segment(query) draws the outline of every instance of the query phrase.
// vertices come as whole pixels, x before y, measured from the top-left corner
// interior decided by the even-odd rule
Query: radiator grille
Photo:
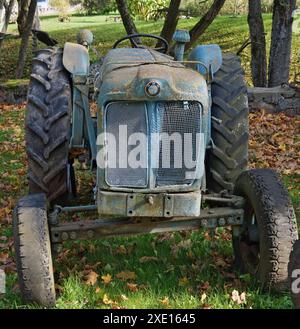
[[[197,138],[201,132],[201,104],[197,102],[189,102],[178,101],[174,102],[162,102],[155,106],[151,106],[147,107],[146,103],[140,102],[118,102],[109,104],[106,109],[105,114],[105,131],[115,137],[116,143],[115,147],[106,146],[108,154],[111,152],[116,152],[116,168],[108,166],[105,170],[106,183],[112,187],[137,188],[150,188],[150,181],[152,186],[161,187],[179,185],[190,185],[194,182],[194,178],[186,175],[196,171],[196,166],[191,168],[186,166],[186,160],[187,158],[196,163],[198,154],[197,149]],[[133,168],[129,166],[124,168],[120,161],[119,155],[124,146],[121,142],[129,142],[124,139],[120,141],[120,126],[126,126],[128,138],[131,134],[141,133],[148,137],[148,141],[145,146],[147,159],[145,167],[141,168]],[[151,132],[159,135],[159,142],[155,142],[155,145],[151,145],[152,140],[150,137]],[[136,146],[127,145],[127,154],[121,157],[125,159]],[[180,146],[173,139],[175,133],[175,139],[180,137]],[[153,168],[148,168],[150,163]],[[187,134],[189,139],[185,141]],[[166,159],[165,155],[167,155],[167,164]],[[189,144],[187,148],[187,141]]]
[[[109,186],[128,187],[135,187],[140,188],[147,187],[148,181],[148,173],[147,166],[144,168],[131,168],[128,164],[122,163],[120,161],[120,154],[122,154],[121,159],[127,161],[130,153],[133,150],[134,146],[127,145],[127,151],[125,154],[119,151],[124,151],[125,147],[120,143],[120,126],[127,127],[127,135],[128,137],[136,133],[141,133],[147,136],[148,132],[147,126],[146,107],[144,103],[134,103],[120,102],[118,103],[111,103],[106,110],[106,132],[115,137],[116,143],[116,148],[109,145],[107,147],[108,154],[116,151],[116,165],[114,169],[110,165],[106,170],[106,180]],[[128,142],[121,136],[121,143]],[[144,154],[148,155],[148,149]]]
[[[201,105],[197,102],[165,102],[159,104],[159,116],[162,124],[160,132],[161,136],[159,160],[159,167],[157,171],[156,182],[156,186],[189,185],[195,181],[192,179],[187,179],[187,173],[192,172],[196,170],[196,166],[193,168],[187,168],[184,160],[190,159],[195,162],[197,158],[197,136],[201,131],[200,123],[201,115]],[[178,147],[178,143],[175,144],[170,136],[171,136],[175,133],[178,139],[179,135],[182,142]],[[166,156],[170,158],[167,162],[162,159]],[[165,168],[166,164],[171,166],[169,168]]]

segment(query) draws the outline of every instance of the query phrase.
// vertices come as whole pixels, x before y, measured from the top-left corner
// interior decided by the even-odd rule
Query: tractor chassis
[[[197,217],[167,218],[123,218],[101,219],[87,221],[69,222],[59,223],[59,217],[63,214],[70,214],[90,212],[92,213],[97,211],[97,206],[93,205],[70,207],[65,207],[55,206],[53,211],[49,216],[49,220],[51,240],[54,245],[59,245],[64,242],[78,240],[98,239],[103,237],[126,236],[150,233],[158,233],[187,230],[194,230],[202,228],[207,229],[214,229],[218,227],[233,226],[233,233],[238,233],[244,222],[244,199],[237,196],[206,195],[202,197],[206,208],[201,210],[201,215]]]

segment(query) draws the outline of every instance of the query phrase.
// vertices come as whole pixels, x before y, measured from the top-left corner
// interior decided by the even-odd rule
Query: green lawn
[[[276,295],[261,291],[259,285],[249,275],[241,276],[232,269],[233,259],[229,229],[219,229],[213,237],[205,231],[124,238],[106,239],[94,242],[76,242],[70,245],[65,245],[55,262],[55,273],[58,293],[57,308],[292,308],[289,294]],[[18,198],[27,193],[26,172],[26,159],[24,147],[24,106],[0,106],[0,266],[5,263],[7,274],[7,294],[0,297],[0,308],[35,308],[34,304],[26,306],[21,302],[13,260],[11,220],[11,212]],[[76,31],[83,27],[91,29],[95,35],[95,46],[102,55],[109,49],[115,40],[125,34],[121,23],[106,23],[104,17],[94,16],[92,17],[72,17],[71,23],[58,23],[56,18],[43,18],[41,25],[62,43],[66,41],[75,41]],[[200,41],[206,43],[219,43],[225,51],[237,50],[248,35],[246,17],[233,18],[219,17]],[[16,41],[7,41],[6,46],[6,56],[0,58],[0,76],[3,80],[13,78],[17,50]],[[300,192],[299,188],[300,176],[292,173],[283,177],[289,190],[299,217]],[[78,175],[78,183],[81,202],[88,202],[91,195],[91,187],[92,177],[84,171]],[[162,22],[152,23],[137,22],[139,29],[144,32],[159,33]],[[246,299],[245,303],[239,304],[230,298],[235,290],[240,294],[245,293]],[[272,165],[272,159],[255,159],[259,166]],[[180,22],[180,27],[190,27],[195,23],[195,19]],[[249,51],[242,56],[245,67],[249,68]],[[261,143],[254,129],[251,144]],[[291,152],[298,153],[299,145],[289,145]],[[251,118],[252,128],[262,114]],[[266,25],[270,28],[270,16],[266,16]],[[87,285],[88,280],[93,281],[94,285]],[[287,121],[291,126],[298,123]],[[123,271],[123,281],[120,275]]]

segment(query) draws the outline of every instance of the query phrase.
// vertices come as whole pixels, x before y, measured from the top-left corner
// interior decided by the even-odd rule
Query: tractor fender
[[[64,47],[63,58],[63,64],[67,71],[71,73],[72,75],[77,76],[87,76],[89,73],[89,69],[90,63],[89,54],[87,48],[81,45],[67,42]]]
[[[192,67],[203,75],[207,75],[209,72],[206,71],[210,68],[211,68],[211,72],[213,75],[217,73],[220,68],[221,68],[223,59],[222,58],[222,52],[221,48],[217,45],[216,44],[213,44],[209,45],[202,45],[198,46],[192,50],[189,57],[189,61],[198,61],[204,64],[205,65],[197,64],[193,64],[191,65]]]

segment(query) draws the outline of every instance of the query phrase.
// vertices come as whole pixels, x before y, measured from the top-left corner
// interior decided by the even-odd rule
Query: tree
[[[18,2],[18,19],[17,17],[18,30],[21,37],[26,27],[26,19],[28,15],[28,9],[30,1],[31,0],[17,0]]]
[[[179,13],[179,9],[181,2],[181,0],[171,0],[170,3],[165,21],[161,32],[161,37],[165,38],[169,43],[172,41],[172,38],[175,31],[178,23]],[[157,46],[161,45],[160,44],[159,42]]]
[[[1,9],[1,5],[3,6],[2,9],[4,12],[3,21],[1,25],[2,27],[0,31],[0,32],[5,33],[7,32],[7,30],[10,19],[13,9],[15,1],[16,0],[9,0],[8,4],[6,1],[7,0],[2,0],[2,4],[1,1],[1,0],[0,1],[0,11]],[[1,49],[4,39],[0,39],[0,49]],[[0,15],[0,20],[1,18],[1,13]]]
[[[3,7],[5,10],[4,21],[2,27],[2,33],[6,33],[7,29],[10,19],[14,6],[15,0],[9,0],[8,2],[5,0],[3,2]]]
[[[290,73],[291,42],[292,40],[292,27],[293,21],[292,14],[295,9],[296,5],[296,0],[274,0],[273,14],[272,33],[270,54],[269,71],[269,81],[268,86],[271,87],[277,86],[288,82]]]
[[[31,31],[34,20],[35,15],[37,6],[37,0],[31,0],[28,9],[28,14],[26,18],[26,21],[22,36],[21,43],[19,51],[19,55],[16,73],[16,78],[22,78],[23,75],[26,58],[27,51],[29,43],[29,38],[31,34]]]
[[[121,16],[123,23],[123,24],[128,35],[138,33],[137,29],[131,15],[127,5],[126,0],[116,0],[117,6]],[[141,43],[141,42],[140,38],[135,38],[135,42],[139,44]],[[132,39],[131,42],[132,44]]]
[[[101,14],[106,14],[112,11],[116,11],[116,2],[113,0],[82,0],[81,3],[86,15]],[[74,4],[74,0],[69,1],[72,5]]]
[[[123,23],[124,26],[127,33],[128,34],[135,34],[137,33],[137,29],[129,11],[126,1],[127,0],[116,0],[117,6],[121,16]]]
[[[190,40],[190,42],[186,44],[186,50],[192,47],[199,38],[206,30],[217,16],[223,6],[225,2],[225,0],[214,0],[214,1],[210,8],[206,13],[199,21],[190,31],[191,42]]]
[[[251,66],[253,83],[255,87],[267,87],[267,69],[266,46],[266,41],[264,28],[264,24],[262,14],[261,0],[249,0],[249,8],[248,21],[250,33],[251,43]]]

